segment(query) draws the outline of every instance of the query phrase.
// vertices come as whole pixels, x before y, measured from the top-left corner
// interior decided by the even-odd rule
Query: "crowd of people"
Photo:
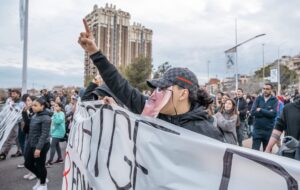
[[[105,83],[117,98],[130,110],[135,113],[158,118],[190,130],[210,137],[223,142],[241,146],[243,145],[243,140],[247,137],[252,137],[252,148],[256,150],[260,150],[262,145],[262,151],[271,152],[274,144],[280,145],[280,135],[284,130],[286,135],[290,136],[297,140],[300,140],[300,119],[296,115],[300,113],[299,106],[299,94],[296,90],[292,100],[287,96],[276,96],[276,92],[271,83],[266,83],[263,88],[260,94],[254,95],[244,94],[244,90],[240,88],[232,94],[220,92],[213,101],[208,93],[199,87],[197,78],[193,72],[186,68],[171,68],[160,78],[147,81],[148,86],[154,90],[148,98],[136,89],[132,87],[129,83],[108,60],[97,46],[91,33],[87,30],[86,32],[81,32],[78,41],[81,46],[89,55]],[[292,114],[285,110],[293,110],[297,114]],[[295,152],[300,148],[295,147]],[[287,119],[286,113],[290,113]]]
[[[13,145],[17,144],[17,152],[12,157],[24,156],[24,163],[17,166],[27,168],[30,172],[23,177],[30,180],[38,179],[37,183],[32,189],[43,190],[47,189],[47,168],[54,164],[64,163],[60,143],[66,141],[78,100],[85,101],[102,100],[108,104],[116,104],[134,113],[149,117],[155,117],[189,130],[212,138],[222,142],[242,147],[245,139],[252,137],[252,149],[271,152],[276,143],[279,147],[283,132],[284,134],[298,140],[300,139],[300,97],[297,91],[293,97],[283,96],[277,96],[271,83],[266,83],[259,94],[247,94],[240,87],[235,93],[221,92],[212,97],[205,89],[200,87],[196,76],[190,69],[177,67],[167,70],[161,78],[148,80],[147,84],[151,90],[150,94],[144,94],[129,84],[129,83],[107,59],[97,47],[90,32],[82,32],[78,41],[84,50],[89,53],[91,59],[97,68],[101,76],[97,76],[91,81],[86,89],[80,93],[74,89],[70,94],[66,94],[62,91],[53,92],[43,89],[39,97],[35,97],[28,94],[21,95],[19,90],[11,90],[5,104],[10,104],[22,110],[22,118],[11,131],[0,153],[0,160],[6,160]],[[295,154],[300,154],[295,147]],[[53,158],[57,152],[57,159]]]
[[[54,164],[63,163],[63,157],[60,145],[61,142],[67,141],[68,134],[77,101],[79,96],[77,91],[74,89],[68,97],[63,91],[55,92],[50,92],[45,89],[41,90],[38,97],[27,94],[22,95],[19,90],[14,89],[9,91],[9,96],[6,100],[6,103],[22,111],[22,118],[15,124],[3,146],[0,153],[0,160],[6,160],[14,144],[17,144],[17,151],[10,157],[24,157],[24,162],[16,166],[19,168],[24,168],[28,169],[28,173],[23,178],[27,180],[32,180],[38,178],[37,184],[32,189],[47,189],[47,172],[46,167],[50,167]],[[54,160],[55,153],[57,153],[57,158]],[[50,155],[47,157],[48,152],[50,149]]]
[[[274,136],[274,131],[280,124],[283,116],[282,111],[286,105],[292,105],[297,107],[299,96],[297,90],[293,96],[286,94],[283,96],[277,96],[272,84],[266,83],[262,89],[260,94],[245,94],[242,88],[240,88],[235,92],[231,94],[222,92],[217,93],[213,104],[211,105],[210,114],[214,119],[214,126],[219,128],[224,134],[226,139],[232,144],[238,144],[239,146],[243,146],[243,141],[248,138],[252,137],[252,149],[271,152],[273,150],[267,148],[270,138]],[[294,125],[287,125],[294,129],[299,128],[300,124],[295,115],[294,118],[289,118],[294,121]],[[300,134],[296,133],[285,134],[293,136],[296,140],[300,140]],[[293,110],[299,114],[300,110]],[[276,144],[280,145],[276,140]],[[227,139],[231,136],[230,140]]]

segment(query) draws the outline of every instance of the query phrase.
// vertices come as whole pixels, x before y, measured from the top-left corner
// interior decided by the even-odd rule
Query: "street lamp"
[[[267,34],[262,33],[264,34],[260,34],[253,37],[234,46],[235,47],[230,48],[224,52],[226,53],[224,54],[231,53],[236,53],[237,56],[237,47],[238,47],[250,41],[255,39],[266,35]],[[235,71],[236,71],[235,75],[235,79],[236,85],[235,84],[236,90],[237,92],[238,86],[238,70],[237,57],[236,55],[236,60],[235,67],[236,67]]]
[[[28,45],[28,14],[29,4],[29,0],[24,0],[26,1],[20,1],[22,9],[20,13],[21,17],[21,40],[24,40],[23,45],[23,59],[22,76],[22,94],[25,93],[27,93],[27,63]]]

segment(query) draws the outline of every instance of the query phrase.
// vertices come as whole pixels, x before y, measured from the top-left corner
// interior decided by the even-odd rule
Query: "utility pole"
[[[235,53],[235,88],[237,92],[238,86],[238,82],[239,84],[238,78],[239,74],[237,73],[239,72],[238,65],[238,53],[237,48],[242,45],[250,41],[255,39],[266,35],[267,34],[260,34],[253,37],[249,39],[238,44],[237,41],[237,18],[235,21],[235,44],[237,44],[233,47],[228,49],[224,52],[226,54],[231,53]]]
[[[28,93],[27,92],[27,63],[28,45],[28,14],[29,4],[29,0],[25,0],[25,10],[24,27],[24,31],[20,31],[24,33],[23,51],[23,60],[22,77],[22,94]]]
[[[237,92],[238,86],[238,53],[236,48],[235,57],[235,84],[236,82],[235,87],[235,92]],[[235,20],[235,46],[239,45],[237,43],[237,17]]]

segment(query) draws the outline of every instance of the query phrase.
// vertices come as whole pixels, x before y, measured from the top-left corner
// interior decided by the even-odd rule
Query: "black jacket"
[[[43,112],[36,113],[32,118],[30,122],[29,134],[28,138],[28,142],[30,145],[30,147],[33,147],[37,149],[42,150],[45,144],[49,142],[50,138],[51,116],[50,118],[49,113],[50,112],[45,111],[41,111]]]
[[[90,56],[106,84],[110,89],[117,97],[122,102],[133,112],[137,114],[142,113],[147,97],[131,86],[128,81],[123,78],[119,73],[116,68],[112,65],[102,53],[98,52]],[[163,120],[190,130],[207,136],[221,141],[225,141],[220,131],[212,126],[211,122],[208,121],[208,116],[202,107],[197,104],[193,104],[190,111],[184,114],[175,116],[169,116],[161,114],[160,113],[158,117]]]
[[[280,131],[285,131],[285,136],[291,136],[298,140],[299,142],[300,138],[300,100],[298,100],[293,103],[288,104],[284,107],[282,112],[276,123],[275,128],[276,129]]]
[[[98,85],[92,82],[90,82],[85,91],[82,97],[81,98],[82,101],[88,101],[97,100],[98,98],[99,97],[95,97],[93,93],[94,91],[98,86]]]
[[[265,132],[269,133],[273,129],[275,118],[277,114],[277,109],[278,101],[276,97],[272,96],[269,98],[267,102],[266,103],[263,96],[258,96],[254,102],[251,111],[251,115],[255,117],[254,122],[254,129],[258,129],[261,134],[265,134]],[[257,108],[259,108],[261,109],[258,113]]]
[[[92,82],[90,82],[83,95],[81,99],[83,101],[89,101],[98,100],[98,96],[102,96],[103,97],[105,96],[112,97],[116,102],[119,106],[124,107],[124,105],[111,91],[107,86],[106,84],[103,84],[99,86],[96,84]]]
[[[249,125],[253,125],[254,119],[252,115],[250,114],[249,113],[248,124]],[[253,105],[253,101],[251,99],[249,103],[247,103],[247,110],[250,112]]]
[[[246,118],[247,111],[248,107],[246,100],[242,97],[240,98],[235,98],[236,104],[238,106],[238,110],[240,114],[239,113],[240,121],[244,121]]]

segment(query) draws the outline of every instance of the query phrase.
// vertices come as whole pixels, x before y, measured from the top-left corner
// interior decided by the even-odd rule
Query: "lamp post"
[[[238,44],[233,47],[226,50],[225,53],[225,54],[228,53],[235,52],[236,54],[236,61],[235,66],[236,70],[235,68],[236,74],[235,72],[235,77],[236,85],[235,83],[236,90],[237,92],[238,86],[238,71],[237,56],[237,47],[238,47],[250,41],[255,39],[266,35],[267,34],[260,34],[258,35],[257,35],[249,39]]]
[[[27,93],[27,65],[28,43],[28,14],[29,4],[29,0],[26,0],[22,3],[26,3],[25,4],[23,8],[24,8],[24,12],[21,12],[22,18],[24,17],[24,23],[21,23],[25,25],[23,26],[25,27],[21,28],[21,37],[22,35],[24,41],[23,44],[23,59],[22,76],[22,94]]]

